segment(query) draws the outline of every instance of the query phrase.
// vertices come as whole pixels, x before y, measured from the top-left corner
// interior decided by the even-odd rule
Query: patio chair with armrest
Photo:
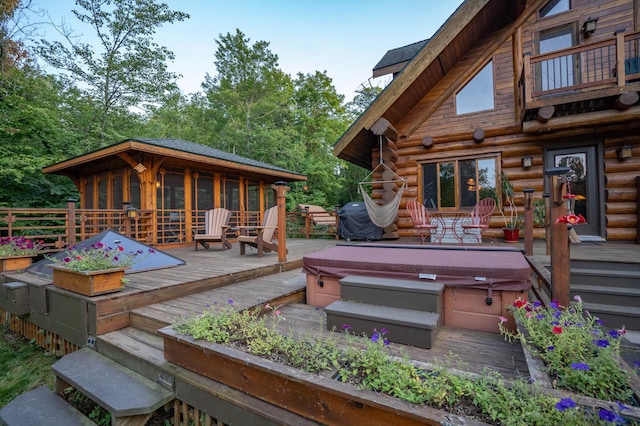
[[[482,237],[484,232],[488,229],[491,218],[496,206],[496,201],[492,198],[484,198],[476,204],[468,217],[462,219],[461,225],[464,235],[472,235],[475,237],[478,244],[482,244]]]
[[[424,244],[426,238],[433,236],[438,228],[437,220],[431,218],[427,208],[422,204],[415,200],[407,201],[406,209],[409,211],[414,228],[417,230],[418,234],[421,238],[421,244]]]
[[[241,232],[236,239],[240,245],[240,254],[245,256],[245,246],[248,245],[256,248],[258,257],[262,257],[264,252],[278,251],[278,244],[274,241],[278,224],[278,214],[277,205],[265,211],[262,226],[236,227]],[[255,231],[256,235],[249,235],[249,231]]]
[[[202,234],[195,233],[194,236],[195,249],[197,250],[199,244],[208,250],[210,242],[222,242],[222,250],[233,248],[232,247],[231,242],[227,240],[226,235],[231,214],[229,210],[224,208],[217,208],[205,212],[205,222],[204,233]]]

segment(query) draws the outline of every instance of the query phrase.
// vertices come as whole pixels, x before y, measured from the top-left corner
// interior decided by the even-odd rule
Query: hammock
[[[382,136],[380,136],[380,162],[365,179],[372,175],[381,166],[399,178],[395,180],[372,181],[368,182],[363,181],[359,183],[359,189],[362,196],[369,216],[372,222],[379,227],[384,228],[393,223],[396,219],[399,207],[406,184],[406,180],[399,176],[384,164],[382,157]],[[394,197],[390,202],[383,206],[378,205],[369,195],[364,189],[362,185],[370,185],[374,183],[402,183]]]

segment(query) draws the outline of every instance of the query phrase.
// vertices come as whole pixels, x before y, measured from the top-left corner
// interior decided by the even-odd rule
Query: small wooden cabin
[[[276,203],[271,185],[276,182],[304,181],[307,177],[298,173],[196,143],[177,139],[145,139],[137,138],[122,141],[118,143],[44,168],[43,172],[63,175],[72,179],[80,193],[80,208],[89,211],[102,212],[112,210],[122,211],[134,208],[136,223],[136,237],[150,243],[161,244],[190,242],[195,228],[202,225],[205,210],[223,206],[232,212],[231,225],[259,224],[264,211]]]
[[[370,169],[379,164],[381,154],[386,166],[408,181],[396,223],[386,229],[385,237],[414,236],[410,218],[404,207],[408,200],[417,199],[430,209],[439,212],[468,210],[493,190],[500,196],[499,179],[503,171],[514,187],[518,211],[522,214],[525,188],[534,188],[534,200],[541,199],[546,190],[545,170],[556,167],[569,167],[570,191],[578,195],[575,210],[585,216],[587,223],[575,227],[582,240],[636,240],[638,236],[638,183],[640,170],[640,0],[466,0],[429,40],[408,46],[404,56],[402,48],[391,51],[376,67],[373,74],[393,73],[395,78],[337,142],[333,152],[340,158]],[[389,185],[374,186],[374,197],[382,204],[392,198]],[[502,237],[503,218],[495,212],[488,235]],[[544,237],[544,228],[535,228],[534,237]]]

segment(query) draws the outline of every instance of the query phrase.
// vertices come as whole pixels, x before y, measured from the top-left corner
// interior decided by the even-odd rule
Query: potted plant
[[[504,221],[503,229],[505,242],[518,242],[520,228],[522,224],[522,220],[519,215],[515,203],[513,186],[504,172],[501,172],[500,176],[502,199],[496,200],[499,209]]]
[[[23,236],[16,236],[12,237],[4,237],[0,238],[0,272],[5,272],[19,270],[23,269],[31,265],[32,257],[41,253],[44,247],[42,242],[26,238]]]
[[[124,276],[125,270],[129,269],[136,261],[141,259],[137,257],[142,254],[141,250],[134,252],[128,252],[120,245],[111,247],[99,242],[88,246],[79,245],[66,250],[66,256],[61,260],[53,257],[49,258],[55,263],[49,265],[53,270],[53,284],[58,287],[86,295],[91,296],[123,290],[125,281]]]

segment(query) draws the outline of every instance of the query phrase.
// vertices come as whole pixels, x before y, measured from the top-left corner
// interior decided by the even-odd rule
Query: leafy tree
[[[110,128],[114,127],[109,113],[124,116],[129,108],[141,106],[145,103],[162,102],[166,94],[176,89],[175,80],[177,76],[167,70],[167,61],[174,59],[174,53],[154,43],[152,37],[159,26],[189,18],[188,14],[170,10],[165,3],[158,4],[153,0],[76,0],[76,4],[83,9],[71,11],[79,21],[90,26],[96,33],[101,51],[96,53],[92,45],[79,42],[70,29],[64,27],[60,30],[66,42],[41,40],[37,51],[47,62],[73,79],[77,88],[84,87],[89,97],[95,100],[100,106],[93,129],[97,130],[98,139],[90,149],[106,145],[107,140],[111,141]]]

